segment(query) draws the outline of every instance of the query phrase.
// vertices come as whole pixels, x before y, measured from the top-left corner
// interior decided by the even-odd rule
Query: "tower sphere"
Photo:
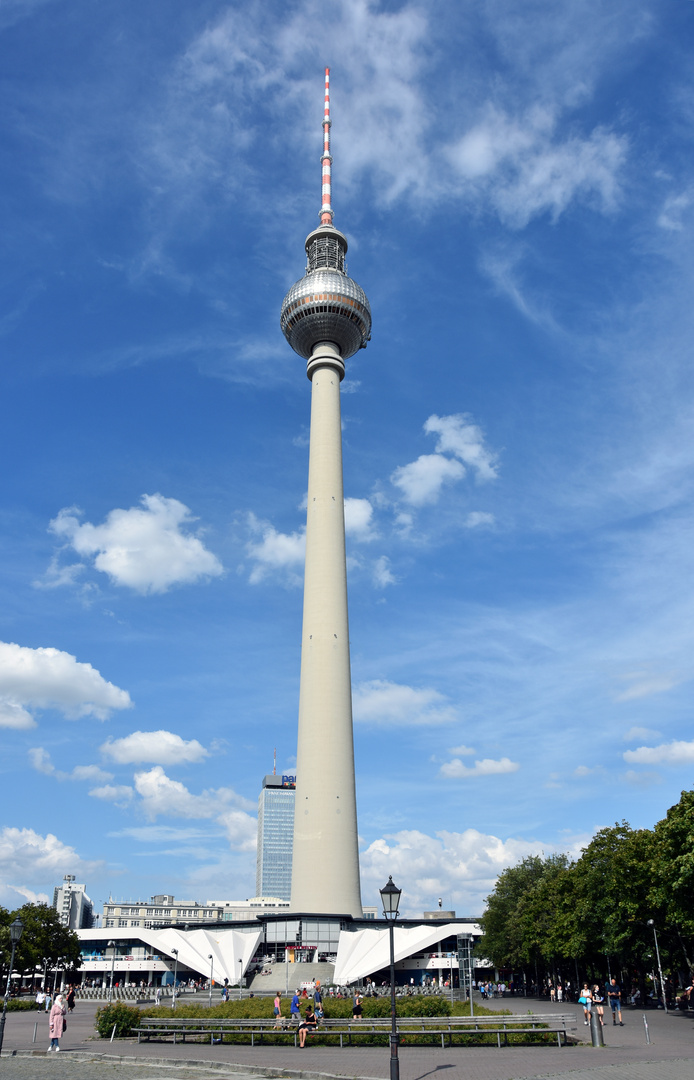
[[[281,310],[281,328],[289,344],[300,356],[309,359],[316,345],[322,342],[334,343],[344,361],[366,345],[371,332],[371,313],[368,300],[363,290],[345,271],[346,237],[331,225],[323,224],[306,238],[307,265],[305,276],[294,284],[284,298]]]

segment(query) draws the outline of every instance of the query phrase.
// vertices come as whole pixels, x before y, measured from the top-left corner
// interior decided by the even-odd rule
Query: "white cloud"
[[[463,744],[462,745],[448,748],[448,753],[456,757],[469,756],[473,755],[477,751]]]
[[[416,688],[383,680],[372,680],[355,686],[353,692],[353,708],[355,721],[377,725],[431,726],[449,723],[458,719],[457,712],[442,694],[431,688]]]
[[[83,881],[102,864],[82,860],[74,849],[61,841],[53,834],[49,833],[44,836],[28,828],[4,827],[0,832],[0,902],[16,902],[16,893],[26,897],[27,886],[35,885],[44,887],[60,880],[66,872],[75,873]]]
[[[629,741],[644,740],[658,737],[662,733],[655,729],[651,729],[646,727],[632,726],[623,736],[623,741]]]
[[[390,569],[390,561],[387,556],[381,556],[374,562],[372,570],[374,583],[379,588],[384,588],[391,584],[395,584],[397,580]]]
[[[249,542],[246,547],[249,556],[255,563],[249,577],[250,584],[257,584],[264,580],[269,574],[281,572],[291,584],[301,584],[301,577],[296,571],[303,566],[305,558],[305,531],[288,534],[279,533],[273,526],[266,522],[259,522],[252,513],[249,517],[249,523],[252,530],[261,533],[262,539],[258,542]]]
[[[118,764],[135,764],[152,762],[163,765],[168,765],[183,762],[198,762],[209,756],[209,751],[196,739],[186,741],[178,735],[165,730],[148,732],[136,731],[125,737],[118,739],[109,738],[100,748],[102,753]]]
[[[465,766],[459,758],[455,758],[451,761],[442,765],[440,771],[441,775],[450,778],[465,778],[513,773],[519,769],[519,764],[512,762],[509,758],[505,757],[499,760],[489,759],[476,760],[473,767]]]
[[[367,541],[374,539],[375,535],[373,531],[373,507],[368,499],[358,498],[344,498],[345,530],[347,534],[353,536],[356,540]]]
[[[51,760],[50,755],[42,746],[28,750],[29,761],[34,769],[46,775],[52,776],[58,781],[68,781],[105,782],[113,779],[113,774],[105,771],[95,764],[77,765],[69,772],[56,769]]]
[[[460,178],[469,197],[485,201],[496,210],[502,220],[514,227],[523,227],[535,216],[548,212],[555,221],[574,199],[587,201],[603,212],[614,210],[620,193],[617,177],[626,159],[627,139],[597,127],[588,136],[573,135],[561,140],[554,136],[559,122],[556,109],[536,106],[517,117],[487,105],[479,122],[448,149],[449,160]]]
[[[490,513],[479,511],[473,511],[468,514],[464,523],[466,528],[491,527],[495,521],[494,515]]]
[[[416,460],[404,466],[397,467],[391,476],[391,482],[401,490],[407,502],[414,506],[421,506],[437,502],[444,484],[456,482],[465,476],[465,468],[459,461],[435,454],[433,455],[422,455]]]
[[[421,916],[421,910],[434,909],[439,895],[445,897],[444,906],[455,908],[459,916],[481,916],[485,898],[493,889],[496,879],[503,869],[516,863],[526,856],[547,853],[553,846],[538,841],[510,838],[504,841],[495,836],[469,829],[461,832],[438,831],[432,836],[417,830],[401,831],[374,841],[361,855],[362,890],[366,902],[378,902],[378,890],[391,874],[403,892],[403,902],[408,913]],[[578,840],[572,847],[579,847]]]
[[[147,772],[135,773],[134,783],[137,794],[141,797],[140,807],[148,819],[153,821],[159,816],[166,816],[190,819],[215,819],[224,829],[230,844],[234,850],[247,851],[254,849],[257,835],[257,819],[245,812],[255,805],[238,795],[230,787],[204,791],[199,795],[192,794],[181,782],[172,780],[158,764]]]
[[[682,231],[684,227],[682,219],[684,213],[691,203],[691,197],[687,192],[676,196],[671,196],[666,199],[656,222],[660,227],[670,231]]]
[[[0,725],[27,728],[35,726],[28,709],[58,709],[68,720],[90,715],[100,720],[106,720],[112,711],[131,707],[132,703],[127,692],[106,681],[97,670],[87,663],[78,662],[74,656],[54,648],[30,648],[11,643],[0,642],[0,717],[5,717],[5,723]],[[14,721],[11,725],[7,723],[7,718]]]
[[[50,524],[51,531],[68,542],[81,557],[94,557],[94,568],[105,573],[117,584],[129,587],[142,594],[163,593],[174,585],[185,584],[222,574],[223,568],[217,557],[205,548],[200,538],[186,529],[195,519],[188,508],[178,500],[156,494],[141,496],[142,507],[110,510],[103,525],[81,524],[76,508],[64,508]]]
[[[497,457],[484,446],[484,437],[481,428],[472,422],[467,414],[457,414],[441,417],[433,413],[424,424],[424,432],[438,435],[436,450],[438,454],[452,454],[466,465],[474,470],[479,480],[486,481],[497,479]]]
[[[112,802],[118,805],[122,806],[129,802],[134,795],[133,788],[127,785],[113,785],[107,784],[92,789],[88,791],[89,796],[99,799],[106,802]]]
[[[649,764],[686,765],[694,763],[694,740],[689,742],[685,741],[674,741],[653,747],[642,746],[634,750],[628,750],[623,753],[623,759],[627,762],[633,764]]]
[[[9,728],[19,730],[26,730],[36,727],[36,722],[33,716],[21,705],[15,702],[0,699],[0,728]]]
[[[660,693],[666,692],[685,680],[685,676],[675,673],[652,674],[647,672],[634,672],[622,676],[623,681],[631,681],[632,685],[615,696],[617,701],[627,701],[634,700]]]

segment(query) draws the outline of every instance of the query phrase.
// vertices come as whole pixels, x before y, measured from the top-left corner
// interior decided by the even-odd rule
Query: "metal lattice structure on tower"
[[[286,294],[281,309],[281,329],[293,350],[306,359],[312,394],[303,622],[291,900],[292,911],[362,915],[359,872],[347,596],[340,404],[340,385],[345,373],[345,361],[368,343],[371,329],[371,313],[366,294],[346,272],[347,239],[332,223],[329,71],[326,67],[320,226],[306,238],[307,272]]]

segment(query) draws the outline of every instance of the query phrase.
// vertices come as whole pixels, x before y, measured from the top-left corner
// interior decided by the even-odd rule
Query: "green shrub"
[[[126,1037],[131,1034],[131,1029],[137,1026],[143,1013],[140,1009],[118,1002],[98,1009],[95,1016],[95,1027],[100,1037],[110,1039],[114,1026],[116,1027],[115,1035],[119,1037]]]
[[[38,1011],[39,1008],[36,1003],[34,998],[9,998],[7,1005],[7,1011]],[[43,1010],[43,1005],[41,1005],[39,1009]]]

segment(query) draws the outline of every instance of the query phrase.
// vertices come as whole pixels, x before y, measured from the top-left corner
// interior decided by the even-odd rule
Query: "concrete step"
[[[280,963],[265,966],[263,970],[270,971],[270,974],[263,975],[259,973],[255,975],[248,989],[254,993],[275,994],[280,989],[284,995],[288,992],[290,996],[306,982],[320,981],[321,987],[328,987],[334,982],[334,964],[325,962],[315,963],[286,964]]]

